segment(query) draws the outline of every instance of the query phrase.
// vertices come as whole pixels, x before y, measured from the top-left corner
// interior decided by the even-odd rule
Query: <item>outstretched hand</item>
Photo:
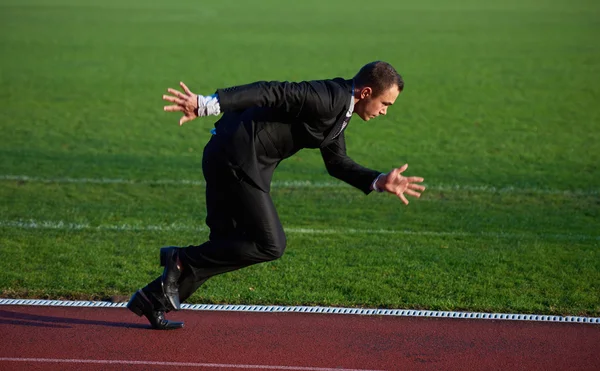
[[[409,164],[406,164],[401,167],[393,169],[390,172],[379,177],[376,184],[377,188],[394,194],[406,204],[409,203],[405,195],[409,195],[414,197],[419,198],[421,194],[420,192],[424,191],[425,187],[415,183],[421,183],[425,180],[421,177],[405,177],[401,175],[407,168]]]
[[[170,88],[166,91],[173,95],[163,95],[163,100],[173,103],[175,103],[175,105],[164,106],[164,111],[172,112],[179,111],[183,113],[183,115],[179,121],[180,126],[187,122],[192,120],[198,117],[198,96],[190,91],[188,87],[182,82],[179,83],[184,92],[183,93],[177,90]]]

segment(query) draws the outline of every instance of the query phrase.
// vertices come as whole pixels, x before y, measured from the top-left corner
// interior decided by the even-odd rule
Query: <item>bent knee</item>
[[[282,233],[281,235],[265,244],[263,244],[261,249],[267,261],[275,260],[280,258],[283,256],[286,246],[287,241],[285,235]]]

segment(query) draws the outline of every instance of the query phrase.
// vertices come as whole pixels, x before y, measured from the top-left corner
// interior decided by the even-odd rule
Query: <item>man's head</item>
[[[367,121],[382,114],[387,114],[387,107],[393,104],[397,97],[404,87],[404,82],[401,76],[390,64],[380,61],[376,61],[363,66],[354,78],[354,95],[355,101],[354,112],[358,114],[363,120]]]

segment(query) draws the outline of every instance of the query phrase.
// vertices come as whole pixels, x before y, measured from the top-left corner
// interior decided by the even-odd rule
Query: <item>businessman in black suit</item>
[[[210,229],[209,241],[197,246],[162,248],[160,252],[161,265],[165,267],[162,275],[134,294],[127,307],[138,315],[145,315],[155,329],[170,329],[183,327],[183,323],[166,320],[163,313],[180,308],[180,302],[184,301],[210,277],[254,264],[273,260],[282,257],[286,244],[286,237],[270,195],[270,185],[273,173],[280,162],[304,148],[319,148],[328,173],[368,194],[373,191],[393,193],[408,205],[407,195],[418,197],[424,189],[421,177],[403,177],[407,165],[382,173],[359,165],[347,156],[344,132],[353,114],[366,121],[386,113],[404,87],[403,79],[390,64],[379,61],[367,64],[350,80],[340,78],[295,83],[285,82],[260,82],[218,90],[211,96],[195,95],[181,82],[182,92],[169,88],[163,99],[173,104],[164,107],[165,111],[183,112],[180,125],[198,117],[224,114],[215,124],[212,135],[204,150],[202,166],[206,184],[207,224]]]

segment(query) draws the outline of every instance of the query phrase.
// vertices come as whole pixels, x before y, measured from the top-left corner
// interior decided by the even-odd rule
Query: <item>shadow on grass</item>
[[[121,322],[114,322],[94,320],[90,320],[75,318],[70,318],[38,315],[4,310],[0,310],[0,324],[8,324],[24,326],[46,327],[59,328],[70,328],[72,327],[67,325],[91,325],[124,328],[151,328],[147,325]]]

